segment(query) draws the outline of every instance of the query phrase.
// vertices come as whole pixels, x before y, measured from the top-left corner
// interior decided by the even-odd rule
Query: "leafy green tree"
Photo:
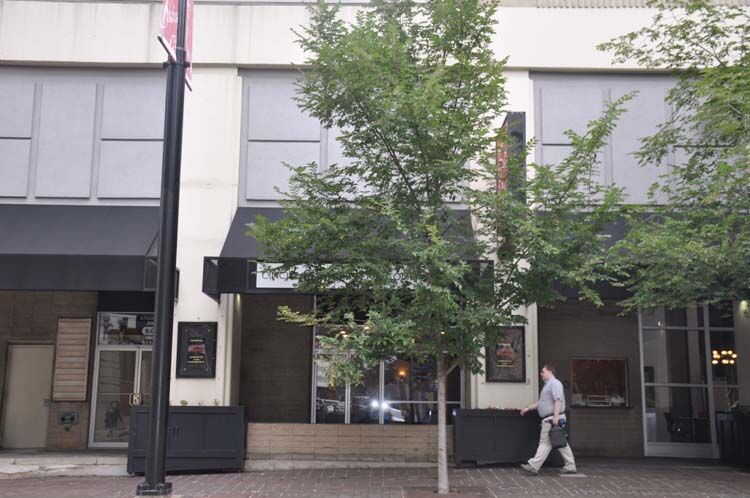
[[[601,45],[600,49],[613,52],[617,62],[632,61],[643,67],[669,69],[678,80],[666,99],[672,110],[671,118],[661,125],[655,134],[645,139],[637,156],[643,165],[654,164],[668,166],[660,181],[651,189],[652,204],[635,210],[629,218],[629,235],[613,249],[620,260],[624,284],[634,294],[624,303],[628,307],[661,305],[679,307],[695,302],[710,303],[747,297],[750,289],[750,90],[750,11],[747,6],[724,5],[704,0],[655,1],[659,11],[650,25]]]
[[[365,368],[391,356],[434,364],[436,369],[438,412],[438,492],[448,493],[446,429],[446,378],[455,367],[481,373],[484,347],[493,344],[503,326],[524,323],[519,311],[529,303],[551,303],[558,297],[552,289],[554,281],[576,286],[592,299],[597,297],[591,288],[606,269],[601,234],[603,226],[615,218],[621,191],[596,184],[597,156],[623,107],[617,101],[581,135],[570,133],[574,151],[558,165],[531,165],[527,176],[522,156],[513,158],[500,169],[496,160],[496,143],[509,144],[506,136],[496,130],[505,104],[503,62],[490,49],[497,3],[480,0],[376,1],[358,13],[353,23],[342,22],[335,7],[320,2],[312,11],[311,22],[298,37],[309,58],[298,89],[299,106],[331,129],[339,131],[346,162],[321,168],[316,164],[296,166],[283,202],[286,218],[274,223],[260,217],[248,230],[262,245],[270,276],[295,279],[298,290],[318,295],[316,310],[310,314],[282,307],[278,315],[284,320],[318,328],[317,342],[331,360],[330,382],[359,381]]]

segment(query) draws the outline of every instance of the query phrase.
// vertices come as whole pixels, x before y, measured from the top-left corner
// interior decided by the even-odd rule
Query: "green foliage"
[[[326,352],[351,352],[348,361],[334,354],[330,382],[358,381],[362,368],[390,356],[434,361],[449,370],[458,366],[480,373],[484,346],[494,342],[501,326],[525,322],[518,310],[530,302],[551,303],[558,297],[551,287],[556,281],[582,288],[586,297],[598,299],[590,285],[608,274],[601,234],[603,226],[617,218],[615,206],[623,200],[619,189],[597,184],[598,155],[628,97],[616,102],[580,136],[570,132],[574,152],[559,165],[531,165],[528,179],[522,157],[510,160],[505,171],[497,170],[495,141],[509,142],[496,128],[505,104],[503,64],[490,49],[497,3],[475,0],[433,0],[425,1],[373,1],[371,8],[360,10],[353,25],[339,20],[336,7],[321,3],[312,11],[311,23],[299,36],[311,69],[303,73],[299,89],[299,105],[329,127],[342,130],[340,141],[349,162],[329,166],[321,172],[315,163],[296,167],[283,203],[287,216],[274,224],[260,217],[248,230],[263,245],[266,261],[280,263],[270,273],[298,279],[298,290],[319,295],[317,310],[309,315],[281,308],[279,318],[326,331],[317,344]],[[507,175],[515,189],[494,188]]]
[[[668,164],[671,168],[651,190],[653,205],[633,210],[629,218],[630,232],[626,239],[614,248],[626,286],[635,294],[624,303],[627,307],[662,305],[677,307],[696,302],[713,302],[747,297],[750,283],[750,165],[750,11],[747,7],[720,5],[702,0],[655,2],[659,10],[651,25],[602,45],[600,49],[613,51],[618,62],[630,60],[647,67],[671,69],[679,78],[666,99],[672,110],[671,118],[660,126],[654,135],[643,140],[638,156],[641,164]]]

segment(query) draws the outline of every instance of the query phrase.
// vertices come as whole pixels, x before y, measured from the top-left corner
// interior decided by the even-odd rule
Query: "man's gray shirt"
[[[564,414],[566,407],[563,384],[553,376],[551,379],[546,382],[540,394],[538,405],[538,415],[543,418],[554,414],[554,402],[559,399],[561,402],[561,407],[560,414]]]

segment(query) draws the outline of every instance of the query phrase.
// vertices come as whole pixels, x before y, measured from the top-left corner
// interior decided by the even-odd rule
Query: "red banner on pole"
[[[160,32],[158,38],[164,48],[172,59],[176,60],[177,35],[179,11],[179,0],[164,0]],[[193,20],[194,0],[187,0],[186,7],[185,38],[185,59],[187,63],[192,63],[192,58]],[[192,64],[189,64],[185,72],[186,84],[192,91]]]

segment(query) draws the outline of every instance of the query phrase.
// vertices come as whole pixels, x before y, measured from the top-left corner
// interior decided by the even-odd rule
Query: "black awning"
[[[243,293],[254,292],[256,288],[256,273],[257,265],[255,261],[262,258],[260,246],[256,239],[246,234],[248,224],[254,222],[259,214],[273,221],[279,221],[283,216],[283,208],[256,208],[240,207],[236,211],[219,257],[204,257],[203,280],[203,292],[211,296],[216,297],[223,293]]]
[[[258,241],[247,234],[247,225],[254,222],[259,214],[273,221],[279,221],[284,215],[282,208],[250,208],[242,207],[237,209],[219,257],[204,257],[203,282],[203,292],[215,297],[223,293],[248,293],[261,292],[276,293],[291,292],[291,287],[257,280],[257,261],[264,258]],[[468,243],[473,237],[470,212],[466,210],[456,210],[456,224],[449,229],[447,237],[455,241],[467,240],[467,247],[472,245]],[[468,250],[467,253],[459,256],[469,260],[476,260],[474,253]]]
[[[280,220],[283,216],[283,209],[279,208],[250,208],[242,207],[237,209],[220,255],[221,258],[231,258],[258,259],[262,256],[259,244],[256,239],[247,235],[247,225],[255,222],[258,215],[261,215],[274,222]]]
[[[155,258],[148,256],[154,245],[159,225],[159,207],[28,205],[0,205],[0,289],[15,290],[141,291],[155,286],[146,279],[147,268],[155,265]]]

